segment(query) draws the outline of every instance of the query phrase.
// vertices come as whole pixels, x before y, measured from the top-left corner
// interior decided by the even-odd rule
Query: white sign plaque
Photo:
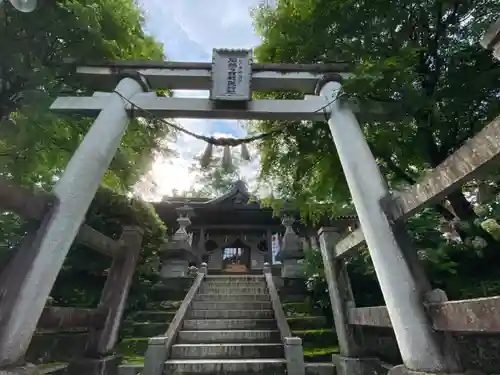
[[[210,98],[213,100],[236,101],[251,101],[251,78],[252,50],[239,50],[213,49],[212,77],[212,86]]]

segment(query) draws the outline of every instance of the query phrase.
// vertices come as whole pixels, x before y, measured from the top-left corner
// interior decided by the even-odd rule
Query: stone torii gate
[[[60,97],[51,105],[51,110],[63,113],[77,113],[97,117],[93,125],[71,159],[54,190],[60,202],[47,225],[39,236],[33,266],[16,290],[9,290],[18,296],[10,322],[0,334],[0,339],[7,353],[25,349],[28,345],[51,289],[97,189],[117,150],[130,118],[136,116],[236,119],[309,120],[320,121],[326,118],[345,174],[382,291],[404,364],[407,369],[420,372],[437,373],[458,373],[460,369],[453,352],[432,329],[425,312],[418,282],[403,253],[390,222],[379,203],[389,192],[361,130],[357,119],[364,116],[385,116],[388,112],[374,103],[361,103],[341,97],[342,80],[348,76],[348,66],[344,64],[321,65],[253,64],[250,50],[214,50],[213,63],[137,62],[125,62],[76,66],[76,73],[82,76],[91,87],[103,90],[89,97]],[[210,90],[210,99],[193,98],[161,97],[149,91],[158,89]],[[298,91],[307,95],[301,100],[252,100],[252,92],[272,92],[277,91]],[[363,371],[364,360],[357,357],[343,357],[340,369],[350,373]]]

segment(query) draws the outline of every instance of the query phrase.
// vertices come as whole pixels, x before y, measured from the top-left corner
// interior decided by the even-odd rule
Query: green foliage
[[[255,51],[256,59],[262,63],[329,63],[343,61],[350,63],[352,75],[342,84],[346,96],[390,105],[406,114],[405,118],[388,117],[383,121],[363,116],[362,130],[382,172],[392,190],[400,190],[417,181],[430,169],[434,168],[500,113],[500,65],[479,44],[479,39],[500,11],[500,2],[493,0],[470,2],[432,0],[424,2],[405,0],[278,0],[273,8],[262,4],[254,10],[255,29],[264,41]],[[479,195],[477,187],[466,186],[447,197],[448,203],[424,210],[408,222],[409,232],[430,277],[436,286],[445,289],[451,298],[463,298],[478,293],[475,297],[500,291],[492,265],[498,260],[498,199],[490,197],[478,207],[473,207]],[[352,202],[328,125],[322,122],[287,122],[265,121],[257,123],[258,130],[263,132],[284,127],[283,132],[263,140],[261,147],[261,179],[272,183],[280,199],[292,199],[307,218],[330,213],[340,215],[353,212]],[[347,263],[358,306],[375,305],[383,303],[368,252],[365,248]],[[306,251],[305,269],[313,299],[326,311],[329,304],[319,251]],[[258,96],[280,98],[301,98],[301,93],[274,93]],[[492,170],[489,195],[498,193],[498,175]],[[453,232],[461,237],[461,243],[443,237]],[[487,280],[477,288],[480,279]],[[271,199],[268,204],[280,205]],[[484,181],[475,181],[484,186]]]
[[[222,159],[220,156],[216,156],[211,159],[209,164],[206,168],[202,168],[199,161],[200,158],[196,158],[195,162],[189,167],[190,173],[195,174],[196,178],[193,185],[188,191],[180,192],[174,190],[171,195],[174,196],[180,196],[194,198],[214,198],[222,195],[226,193],[232,188],[234,184],[240,177],[240,163],[238,159],[233,158],[232,170],[227,170],[222,167]]]
[[[352,76],[346,80],[343,87],[346,94],[364,100],[373,100],[392,105],[409,115],[403,120],[389,117],[383,122],[368,118],[363,125],[364,132],[382,170],[392,188],[414,182],[429,169],[436,166],[499,113],[500,65],[492,59],[490,52],[483,50],[478,43],[480,36],[494,20],[500,6],[497,1],[461,2],[390,0],[365,1],[353,0],[277,0],[275,8],[262,5],[254,10],[255,29],[264,41],[255,51],[256,59],[263,63],[328,63],[347,60],[351,65]],[[350,197],[331,135],[326,123],[286,122],[267,121],[258,123],[259,130],[264,131],[285,127],[285,131],[262,142],[262,179],[271,181],[281,197],[297,200],[297,205],[309,210],[316,209],[310,202],[327,203],[335,214],[345,214],[344,208],[350,206]],[[458,209],[459,203],[456,199],[450,202],[461,220],[471,220],[470,211]],[[267,95],[277,98],[301,96],[296,93]]]
[[[197,159],[191,167],[190,171],[197,174],[197,178],[195,184],[202,188],[198,190],[192,188],[192,194],[199,197],[203,197],[214,198],[224,194],[230,190],[235,182],[240,178],[239,172],[240,166],[236,159],[233,158],[233,165],[231,170],[225,170],[222,165],[222,157],[214,157],[207,168],[201,168]]]
[[[80,94],[89,91],[72,73],[70,67],[63,65],[65,59],[102,61],[108,59],[163,59],[162,47],[142,31],[143,18],[133,0],[106,0],[90,1],[61,0],[49,2],[43,2],[35,12],[26,14],[20,13],[9,6],[0,8],[0,84],[0,156],[2,163],[1,174],[27,186],[35,184],[48,190],[65,167],[71,155],[89,128],[92,120],[76,116],[60,116],[49,111],[49,106],[62,89]],[[135,183],[148,166],[153,152],[165,152],[162,142],[168,131],[162,126],[152,124],[147,126],[136,121],[132,121],[125,136],[119,153],[112,162],[111,168],[105,177],[103,184],[113,190],[125,192]]]
[[[38,10],[26,14],[18,12],[8,4],[0,7],[0,139],[0,176],[22,186],[50,191],[94,120],[74,115],[65,116],[50,112],[48,108],[58,95],[88,95],[94,91],[74,74],[71,66],[64,64],[65,59],[77,61],[131,60],[164,60],[163,47],[143,32],[143,18],[135,0],[58,0],[40,2]],[[169,129],[158,123],[145,124],[144,121],[132,120],[122,140],[120,148],[102,182],[103,189],[99,191],[88,212],[86,220],[92,227],[113,238],[119,238],[123,225],[136,224],[146,229],[141,260],[129,300],[130,304],[137,304],[144,300],[146,291],[139,286],[151,284],[154,278],[150,270],[157,250],[165,235],[165,228],[150,206],[138,200],[126,197],[133,185],[147,169],[154,155],[168,153],[164,140],[170,133]],[[73,246],[60,274],[53,292],[54,302],[61,305],[94,306],[98,302],[111,260],[81,246]],[[8,213],[0,216],[0,257],[5,261],[26,231],[26,226],[14,215]]]

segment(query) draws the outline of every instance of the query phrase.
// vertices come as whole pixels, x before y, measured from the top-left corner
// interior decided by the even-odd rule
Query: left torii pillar
[[[113,93],[102,98],[105,102],[100,113],[82,142],[72,157],[60,179],[52,190],[59,202],[46,222],[42,224],[33,243],[32,251],[36,253],[28,270],[24,270],[24,279],[0,292],[0,368],[14,366],[22,361],[25,354],[54,283],[103,177],[107,170],[118,148],[129,121],[129,117],[126,109],[127,103],[121,96],[129,98],[148,88],[146,82],[140,77],[129,76],[121,79],[115,89],[119,94]]]

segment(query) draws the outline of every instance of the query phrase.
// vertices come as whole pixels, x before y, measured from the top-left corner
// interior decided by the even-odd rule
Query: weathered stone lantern
[[[292,215],[288,214],[283,215],[282,223],[286,229],[282,239],[280,254],[279,258],[283,265],[282,270],[282,277],[303,277],[301,266],[299,260],[303,258],[303,244],[301,238],[294,232],[293,225],[295,221]]]
[[[193,210],[190,206],[184,206],[176,209],[179,216],[177,220],[179,227],[178,229],[172,238],[160,251],[161,266],[160,276],[163,278],[182,277],[187,277],[189,270],[189,263],[198,263],[198,259],[193,250],[191,244],[191,240],[186,228],[191,224],[190,217]]]

